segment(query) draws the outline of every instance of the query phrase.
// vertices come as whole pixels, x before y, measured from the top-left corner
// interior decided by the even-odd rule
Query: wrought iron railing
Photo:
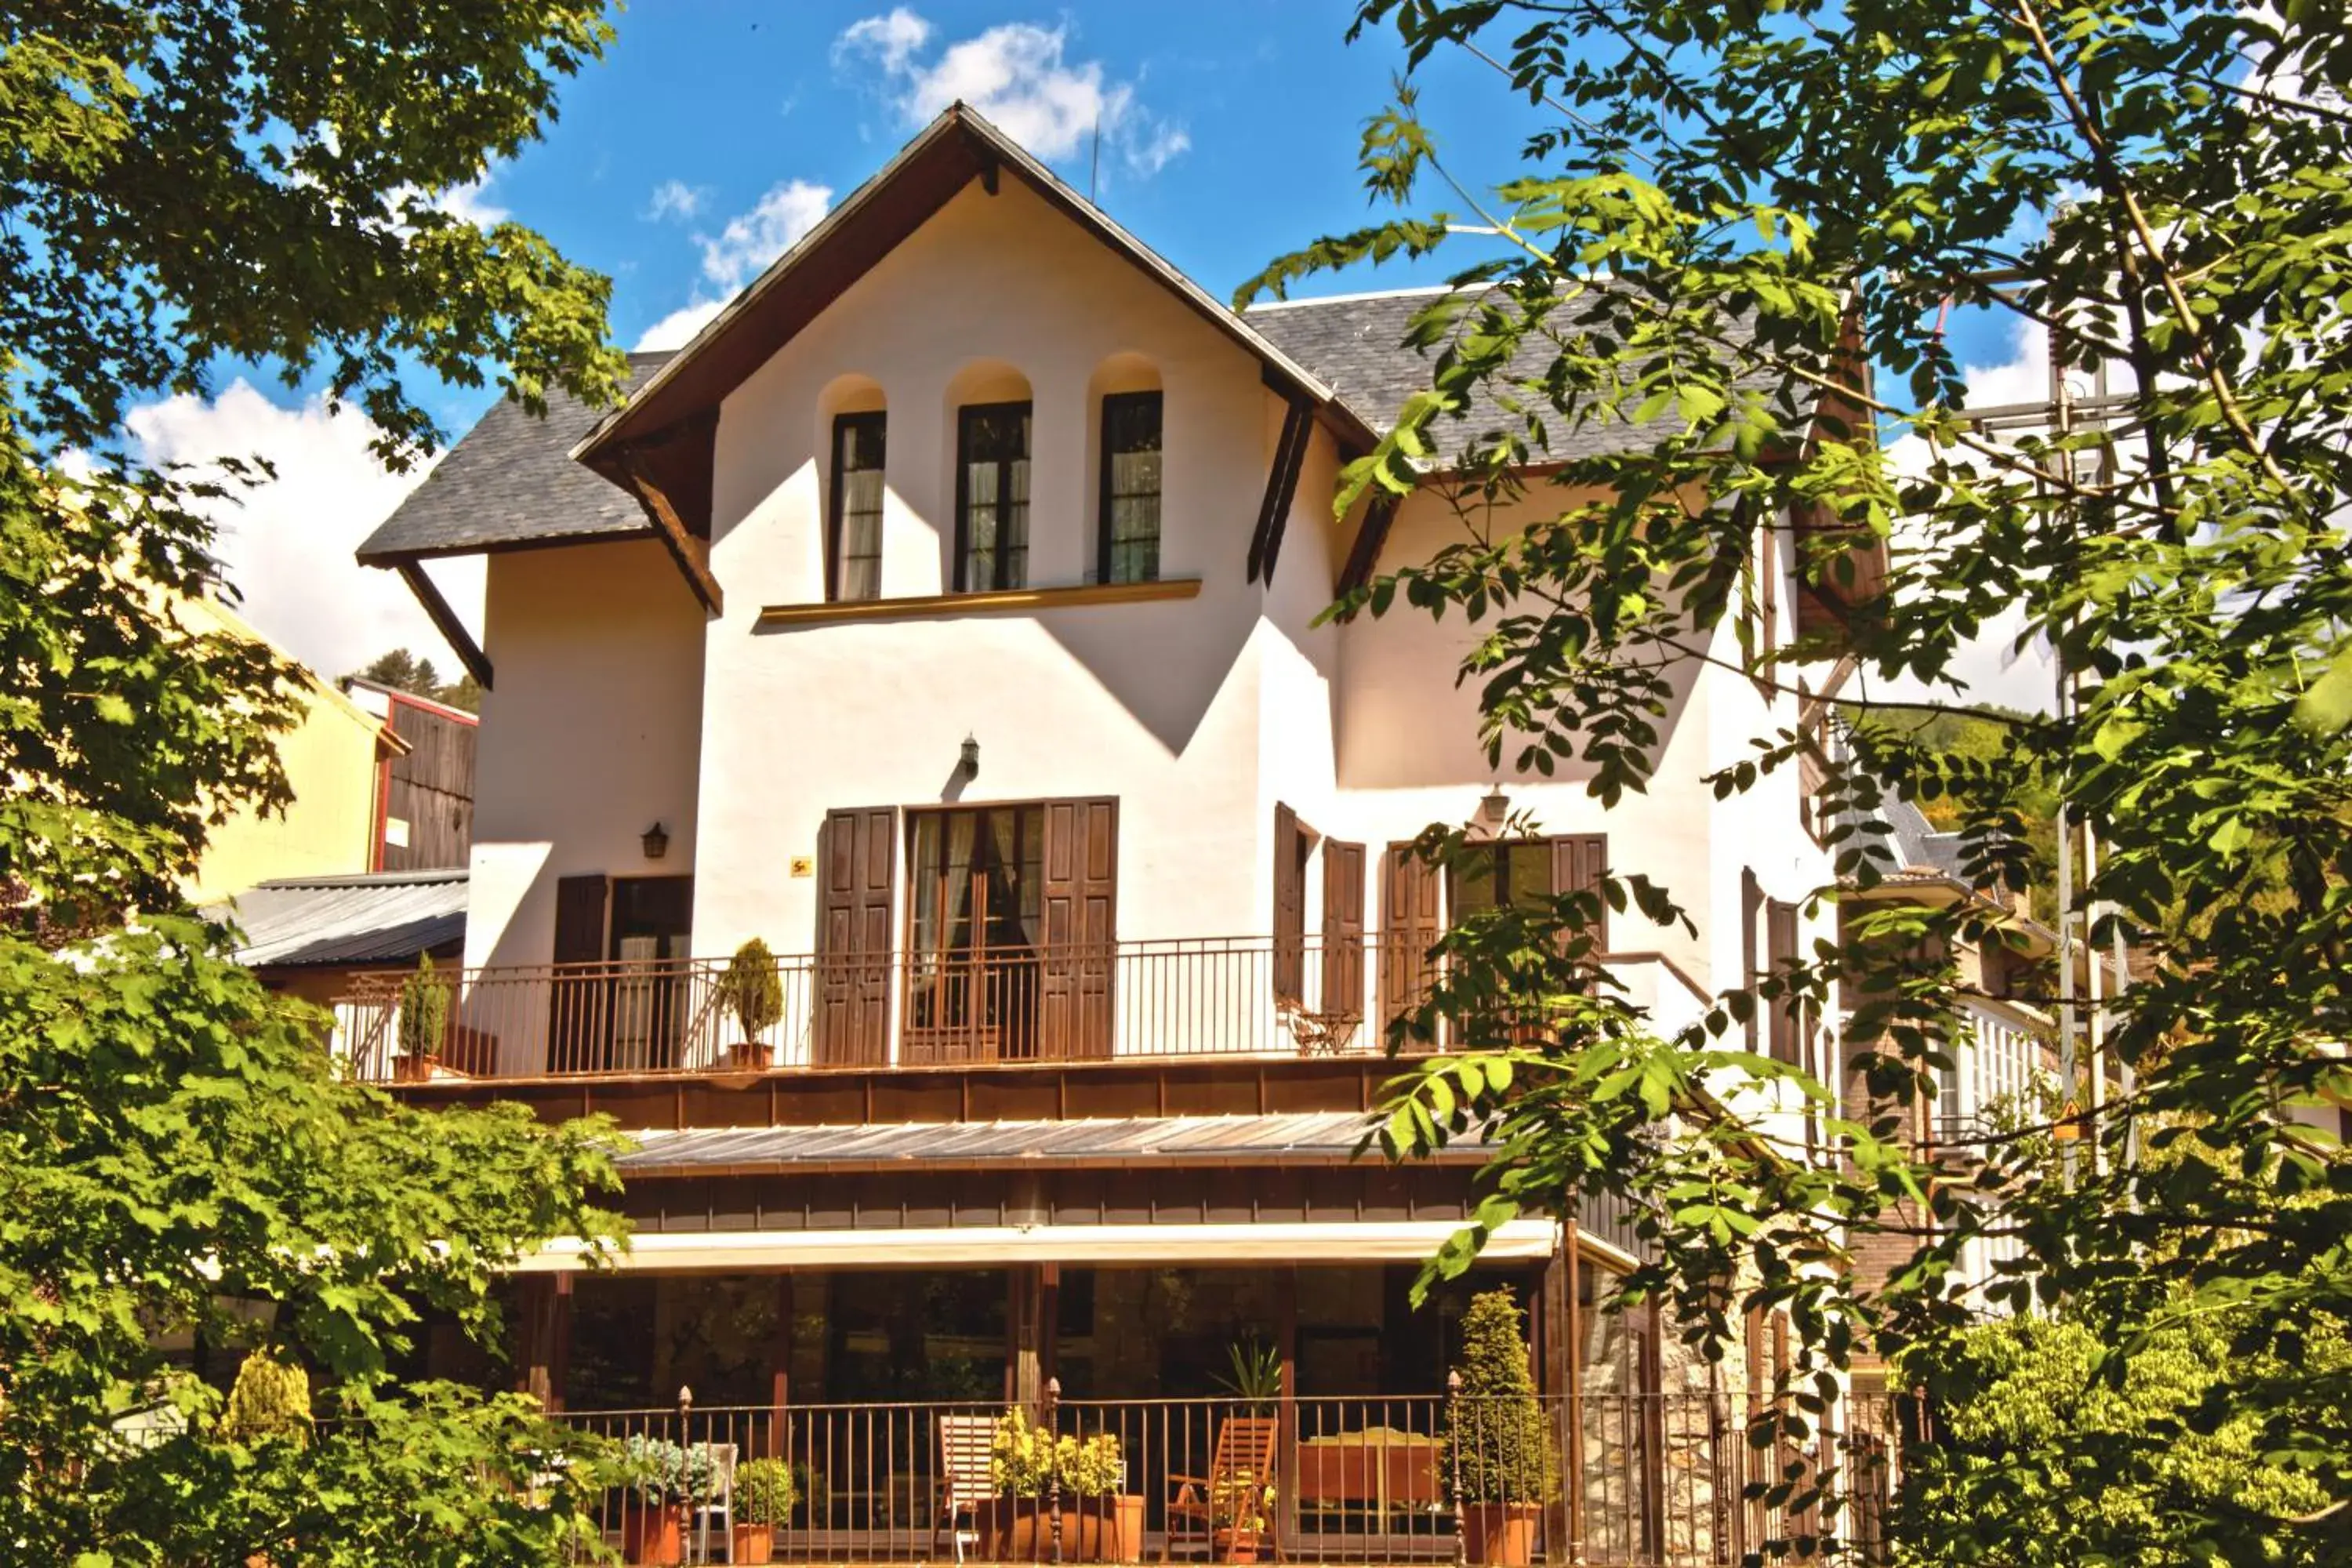
[[[359,1077],[372,1080],[727,1073],[1244,1056],[1377,1055],[1385,1048],[1390,1016],[1416,1004],[1430,974],[1424,954],[1385,942],[1220,937],[968,952],[774,958],[753,1006],[722,959],[650,960],[359,975],[335,1005],[336,1049]],[[1685,989],[1654,955],[1612,960],[1635,996]],[[436,1030],[425,986],[444,1001]]]
[[[1412,1397],[1062,1400],[1052,1385],[1019,1415],[1032,1464],[1013,1463],[1022,1436],[1001,1402],[697,1407],[564,1414],[558,1419],[635,1458],[640,1479],[611,1486],[599,1507],[604,1537],[631,1563],[1106,1562],[1298,1562],[1337,1564],[1553,1561],[1614,1568],[1697,1568],[1738,1563],[1749,1554],[1813,1556],[1840,1542],[1854,1561],[1873,1562],[1895,1478],[1893,1407],[1884,1399],[1838,1405],[1805,1442],[1751,1447],[1747,1425],[1760,1398],[1706,1394],[1590,1394],[1521,1399]]]

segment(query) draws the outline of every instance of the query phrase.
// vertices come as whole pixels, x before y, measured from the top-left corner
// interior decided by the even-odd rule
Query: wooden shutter
[[[1384,1019],[1391,1022],[1416,1010],[1426,997],[1434,969],[1428,951],[1437,941],[1439,879],[1419,857],[1411,844],[1391,844],[1388,849],[1382,894],[1383,931],[1381,972]]]
[[[1039,1004],[1038,1055],[1048,1059],[1097,1058],[1111,1055],[1112,982],[1116,938],[1117,851],[1117,800],[1050,801],[1045,807],[1043,925]]]
[[[1798,958],[1798,912],[1796,905],[1776,900],[1767,900],[1767,963],[1769,973],[1785,976],[1786,968]],[[1773,1003],[1769,1016],[1769,1053],[1776,1061],[1801,1065],[1801,1035],[1799,1027],[1801,1003],[1797,997],[1781,997]]]
[[[1740,901],[1742,985],[1752,990],[1759,977],[1759,968],[1757,928],[1763,903],[1760,888],[1752,868],[1742,868]],[[1757,1010],[1752,1008],[1743,1028],[1746,1048],[1752,1053],[1759,1045],[1759,1026]],[[1757,998],[1758,1008],[1761,1005],[1760,998]]]
[[[604,1000],[607,987],[604,969],[609,879],[604,874],[565,876],[557,882],[552,961],[556,965],[593,965],[596,967],[557,971],[551,981],[547,1069],[555,1072],[592,1070],[604,1066],[609,1042]]]
[[[1551,887],[1554,896],[1588,892],[1599,895],[1607,856],[1606,835],[1592,834],[1559,837],[1551,839]],[[1592,928],[1592,953],[1596,956],[1609,952],[1608,909],[1605,899],[1600,899],[1597,922]]]
[[[1305,920],[1304,871],[1300,826],[1295,810],[1278,802],[1275,807],[1273,846],[1274,877],[1274,907],[1273,984],[1276,1002],[1296,1006],[1303,1002],[1305,959]]]
[[[897,815],[893,807],[840,809],[827,814],[820,843],[819,997],[813,1058],[818,1066],[878,1066],[888,1060],[887,1019],[893,930],[892,919]]]
[[[1322,987],[1321,1011],[1329,1018],[1360,1019],[1364,1011],[1365,847],[1360,844],[1327,840],[1323,846]]]

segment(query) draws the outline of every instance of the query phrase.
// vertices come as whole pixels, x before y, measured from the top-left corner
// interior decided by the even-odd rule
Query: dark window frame
[[[883,446],[883,473],[887,474],[887,409],[837,413],[833,423],[825,564],[825,595],[828,602],[842,602],[843,552],[845,521],[844,438],[848,430],[863,425],[879,428]],[[875,599],[881,597],[879,569],[881,554],[877,511],[877,565]]]
[[[1103,395],[1099,419],[1097,575],[1100,583],[1159,581],[1160,574],[1160,552],[1164,540],[1163,523],[1165,463],[1164,394],[1159,388]],[[1155,504],[1152,538],[1153,560],[1149,574],[1123,579],[1113,574],[1114,550],[1113,432],[1115,416],[1121,410],[1148,405],[1156,409],[1155,428],[1159,437],[1161,460],[1161,484],[1152,494]]]
[[[1018,409],[1030,422],[1029,437],[1034,440],[1034,399],[960,405],[957,413],[954,592],[961,593],[1005,591],[1026,587],[1028,542],[1025,534],[1022,545],[1022,582],[1005,583],[1006,552],[1003,546],[1002,510],[1009,486],[1011,458],[998,458],[999,527],[993,574],[998,581],[976,585],[970,582],[971,562],[970,476],[971,463],[968,458],[973,424],[981,417]],[[1034,460],[1026,440],[1020,462]]]

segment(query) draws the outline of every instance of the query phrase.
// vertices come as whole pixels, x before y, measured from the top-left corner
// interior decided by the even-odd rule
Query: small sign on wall
[[[796,879],[802,879],[814,877],[814,863],[813,857],[805,856],[794,856],[790,858],[789,866],[790,877]]]
[[[384,820],[384,841],[392,847],[406,847],[409,844],[410,833],[408,820],[388,815]]]

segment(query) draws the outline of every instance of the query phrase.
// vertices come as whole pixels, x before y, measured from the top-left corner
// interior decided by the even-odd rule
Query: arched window
[[[1106,363],[1094,378],[1101,409],[1097,469],[1099,479],[1097,557],[1099,578],[1106,583],[1156,581],[1160,570],[1162,484],[1162,395],[1156,371],[1138,355],[1121,354]]]
[[[828,388],[821,405],[830,410],[830,467],[825,542],[826,598],[835,601],[870,600],[880,596],[887,445],[887,413],[879,386],[859,376]]]
[[[1027,580],[1032,406],[1027,381],[1010,367],[984,364],[970,366],[956,378],[957,448],[956,495],[957,591],[981,592],[1024,587]]]

